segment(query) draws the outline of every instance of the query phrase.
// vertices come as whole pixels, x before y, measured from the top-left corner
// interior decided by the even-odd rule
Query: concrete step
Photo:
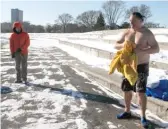
[[[91,37],[85,38],[84,36],[84,38],[73,36],[75,37],[68,37],[69,40],[87,40],[95,42],[100,42],[109,44],[113,44],[113,46],[116,42],[116,40],[111,40],[100,38],[96,38],[96,39]],[[159,45],[162,50],[168,50],[168,43],[164,42],[159,42]]]
[[[111,60],[115,53],[114,53],[107,51],[95,48],[82,45],[78,44],[76,44],[66,41],[59,40],[59,43],[75,48],[79,50],[87,53],[88,54],[98,57],[102,58],[109,59]],[[150,67],[154,68],[165,69],[163,70],[168,70],[168,65],[167,63],[152,61],[150,63]]]
[[[120,75],[116,74],[108,75],[108,72],[103,69],[97,68],[94,67],[94,68],[82,63],[78,65],[74,65],[74,62],[69,64],[72,67],[74,67],[80,71],[84,72],[91,80],[95,81],[99,84],[106,87],[112,91],[115,92],[123,97],[124,95],[122,90],[121,89],[121,83],[122,79]],[[148,109],[152,112],[158,116],[162,119],[166,121],[168,121],[168,102],[157,99],[156,98],[148,97],[148,101],[147,108]],[[138,100],[137,96],[134,96],[132,101],[133,103],[138,105]]]

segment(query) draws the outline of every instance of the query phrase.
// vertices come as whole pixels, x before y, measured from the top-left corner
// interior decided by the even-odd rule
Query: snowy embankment
[[[31,40],[31,46],[34,47],[45,47],[54,46],[59,48],[69,53],[69,54],[90,65],[93,67],[98,67],[108,70],[110,60],[99,58],[92,56],[89,55],[85,53],[70,47],[57,43],[56,40],[52,39],[53,40],[48,39],[50,34],[46,34],[46,38],[45,40],[45,36],[40,34],[36,34],[38,39],[42,38],[44,39],[38,40]],[[32,95],[34,93],[35,97],[37,97],[37,100],[40,99],[44,100],[44,104],[46,99],[54,103],[56,107],[64,102],[59,100],[58,103],[56,103],[58,98],[62,98],[63,97],[58,95],[53,98],[51,97],[52,95],[52,93],[47,90],[44,91],[44,93],[36,92],[38,93],[34,92],[32,94],[31,92],[31,88],[30,91],[27,93],[22,95],[22,96],[25,100],[27,98],[31,98],[30,95],[31,94]],[[148,82],[149,83],[153,81],[155,81],[161,78],[167,78],[168,80],[168,75],[166,75],[166,71],[163,70],[150,68],[150,74]],[[60,126],[58,127],[62,128],[66,126],[70,123],[76,122],[78,126],[78,123],[81,123],[87,128],[86,124],[81,118],[77,119],[72,121],[71,120],[64,123],[60,123]],[[48,127],[52,128],[52,125],[48,125],[45,123],[45,119],[39,119],[39,121],[38,128],[45,127],[47,128]],[[167,122],[160,120],[163,121],[157,124],[162,125],[164,127],[168,126],[168,123],[165,123]],[[136,113],[134,114],[139,114],[139,110],[133,109],[132,108],[132,112]],[[19,105],[14,105],[17,106],[11,109],[15,112],[18,108]],[[30,119],[32,118],[28,119],[28,122],[35,122],[38,120]],[[59,107],[53,112],[56,114],[60,111]],[[13,106],[11,102],[11,100],[8,104],[8,102],[5,102],[5,104]],[[47,112],[43,112],[42,106],[41,110],[38,111],[41,113],[45,113]],[[17,111],[15,115],[14,113],[11,117],[17,115],[18,112]],[[148,111],[148,116],[153,116],[153,114],[150,114]],[[51,36],[59,38],[56,36],[54,34]],[[81,109],[77,109],[77,110],[81,110],[85,109],[83,107]],[[15,92],[16,95],[19,92]],[[82,103],[85,105],[86,103],[87,102]],[[52,122],[53,119],[52,118],[50,122]],[[36,36],[33,37],[36,39]],[[101,48],[98,44],[99,48]],[[120,75],[120,74],[116,72],[116,73]],[[64,37],[63,35],[60,36]],[[29,95],[29,92],[31,93]],[[73,101],[72,99],[71,103]],[[54,117],[53,117],[54,119],[56,118]],[[152,118],[153,117],[149,118],[152,119]],[[109,94],[111,97],[110,93]],[[113,96],[114,97],[117,95]],[[123,102],[122,100],[121,103]],[[31,127],[26,127],[29,128]],[[85,43],[87,43],[86,41]],[[159,119],[158,117],[157,119]],[[94,47],[94,44],[93,45]],[[102,47],[103,49],[103,46]],[[108,49],[109,51],[109,48]],[[21,102],[22,104],[22,101]],[[49,112],[50,114],[50,111]]]
[[[30,38],[32,39],[38,39],[38,44],[33,40],[31,42],[32,45],[36,44],[37,45],[41,45],[43,42],[43,46],[54,45],[54,39],[57,39],[70,42],[76,44],[80,44],[86,46],[95,48],[103,50],[110,52],[114,52],[115,53],[116,51],[111,44],[107,44],[102,41],[91,41],[87,38],[103,38],[103,37],[107,39],[108,38],[115,38],[113,39],[119,38],[114,36],[115,35],[116,35],[115,31],[98,31],[96,32],[81,33],[55,34],[50,34],[46,33],[40,34],[33,33],[35,34],[30,34]],[[80,51],[76,49],[63,45],[60,44],[56,46],[58,47],[62,46],[61,48],[62,50],[62,47],[71,55],[76,57],[90,65],[91,65],[94,67],[100,67],[106,70],[110,69],[109,68],[110,60],[106,59],[99,58],[92,56],[91,56],[86,53]],[[168,78],[167,71],[159,69],[150,68],[150,74],[149,78],[148,83],[161,79]],[[153,55],[151,55],[151,61],[163,62],[168,64],[168,50],[162,50],[158,53]],[[162,41],[163,38],[161,37],[165,37],[164,42],[167,43],[168,43],[168,29],[151,29],[157,38],[158,41]],[[6,40],[9,38],[10,34],[8,33],[6,34],[1,34],[2,39],[0,40]],[[70,38],[70,37],[74,37],[81,38],[81,37],[85,40],[79,39],[81,40],[75,40]],[[117,30],[117,35],[120,35],[123,30]],[[112,35],[109,34],[113,33],[112,34]]]
[[[114,49],[112,44],[105,43],[104,39],[105,40],[107,40],[114,41],[118,39],[123,31],[123,30],[114,30],[110,31],[100,31],[84,33],[68,33],[64,34],[56,33],[50,33],[52,34],[45,33],[39,34],[35,33],[31,33],[30,36],[31,39],[58,39],[64,41],[66,41],[72,43],[90,47],[103,50],[106,51],[115,53],[116,51],[116,49]],[[157,41],[161,44],[167,44],[168,46],[168,29],[151,29],[151,30],[155,35]],[[159,53],[151,55],[151,61],[163,62],[168,64],[168,50],[161,50]],[[2,39],[0,40],[6,40],[11,35],[8,33],[6,34],[1,34]]]

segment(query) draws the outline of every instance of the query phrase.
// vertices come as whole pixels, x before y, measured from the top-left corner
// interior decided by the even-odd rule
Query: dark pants
[[[23,55],[18,52],[16,52],[15,55],[15,62],[16,76],[17,81],[21,81],[21,76],[23,80],[23,81],[27,81],[27,61],[28,55]]]
[[[149,75],[149,65],[148,63],[146,64],[141,64],[137,66],[138,78],[136,84],[133,86],[131,86],[128,80],[124,77],[122,83],[122,85],[121,86],[123,91],[131,91],[145,93],[146,91],[147,79]]]

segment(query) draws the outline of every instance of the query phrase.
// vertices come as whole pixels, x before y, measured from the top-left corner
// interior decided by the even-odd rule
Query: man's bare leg
[[[124,95],[125,105],[125,112],[117,115],[117,118],[120,119],[127,119],[131,117],[130,107],[131,105],[132,95],[132,91],[124,91]]]
[[[141,117],[144,117],[145,119],[146,115],[145,115],[147,103],[147,98],[145,94],[146,93],[138,93],[139,102],[141,109]]]
[[[130,112],[130,109],[132,97],[132,91],[126,91],[128,92],[124,92],[124,96],[125,104],[125,112]]]

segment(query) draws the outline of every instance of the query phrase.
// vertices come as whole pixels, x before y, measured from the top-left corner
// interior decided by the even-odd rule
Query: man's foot
[[[131,118],[131,113],[129,112],[125,112],[117,115],[117,119],[127,119]]]
[[[20,80],[16,80],[15,83],[22,83],[22,81]]]
[[[141,125],[145,128],[147,128],[149,124],[149,123],[144,116],[143,118],[142,116],[141,121]]]

